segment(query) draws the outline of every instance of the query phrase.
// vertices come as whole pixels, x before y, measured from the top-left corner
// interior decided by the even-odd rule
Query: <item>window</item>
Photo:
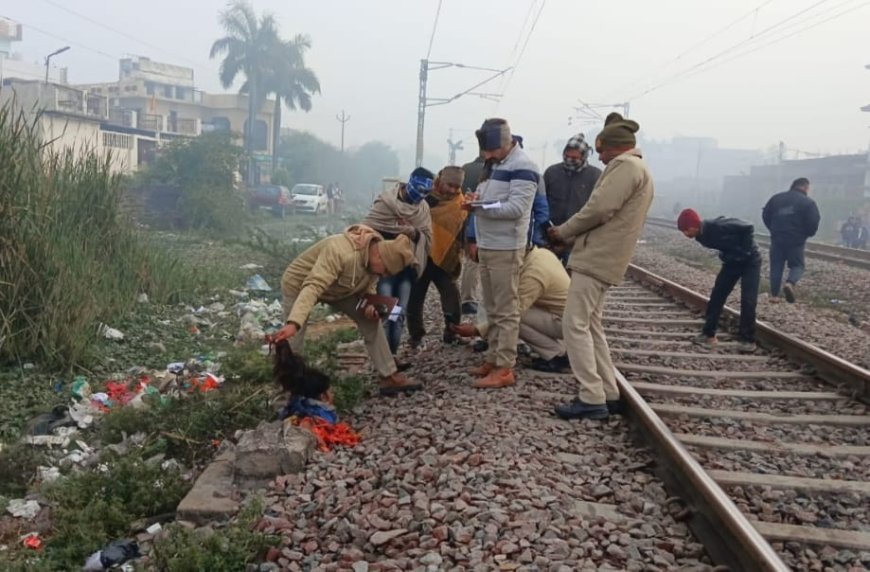
[[[133,149],[133,138],[131,135],[109,132],[103,132],[103,146],[108,147],[122,149]]]

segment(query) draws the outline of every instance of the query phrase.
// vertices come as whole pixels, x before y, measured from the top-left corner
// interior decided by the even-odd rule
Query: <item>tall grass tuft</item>
[[[139,292],[146,292],[154,301],[168,301],[190,285],[190,277],[174,258],[148,247],[138,239],[133,223],[122,213],[122,180],[110,170],[111,158],[90,149],[53,150],[40,134],[40,116],[29,117],[8,104],[0,107],[0,360],[42,359],[50,366],[66,368],[86,362],[100,322],[108,322],[131,309]]]

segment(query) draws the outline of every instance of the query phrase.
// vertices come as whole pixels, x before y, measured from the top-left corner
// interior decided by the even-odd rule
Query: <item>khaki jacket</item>
[[[567,266],[569,270],[588,275],[610,285],[617,285],[622,281],[643,228],[646,216],[654,196],[654,186],[651,174],[639,149],[633,149],[614,158],[605,168],[585,206],[557,229],[558,236],[567,242],[575,240]]]
[[[367,293],[375,293],[379,277],[368,270],[368,255],[369,245],[374,241],[382,240],[381,235],[369,227],[362,225],[353,225],[342,234],[330,236],[318,242],[299,255],[286,269],[282,279],[282,292],[285,297],[291,296],[295,297],[295,302],[286,321],[295,323],[300,326],[305,323],[314,305],[320,302],[334,302],[351,297],[357,297]]]
[[[519,293],[519,312],[521,317],[533,306],[542,309],[561,319],[565,309],[570,279],[560,260],[549,250],[538,248],[534,248],[528,251],[520,270],[518,293]],[[475,325],[482,336],[486,336],[490,324],[482,322]]]

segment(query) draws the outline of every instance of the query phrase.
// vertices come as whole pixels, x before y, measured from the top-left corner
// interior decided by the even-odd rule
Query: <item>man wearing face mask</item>
[[[547,168],[544,174],[544,179],[551,220],[554,225],[561,225],[582,209],[588,200],[601,174],[601,170],[587,163],[591,155],[591,150],[582,132],[568,139],[563,151],[563,161]],[[554,245],[553,249],[566,265],[570,252],[570,246]]]
[[[378,285],[378,295],[396,297],[403,311],[396,321],[388,320],[384,325],[391,352],[395,355],[399,349],[405,321],[405,309],[408,303],[414,283],[423,275],[429,255],[432,242],[432,224],[429,206],[423,199],[433,190],[434,173],[422,167],[418,167],[412,173],[407,182],[384,192],[377,198],[362,223],[376,230],[387,240],[393,239],[400,235],[406,235],[413,244],[415,259],[411,265],[400,273],[381,279]]]

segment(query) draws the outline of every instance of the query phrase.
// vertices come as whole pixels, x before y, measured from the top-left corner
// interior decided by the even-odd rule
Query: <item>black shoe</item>
[[[609,412],[606,404],[588,404],[579,399],[575,399],[571,403],[555,406],[554,410],[557,416],[564,420],[583,419],[603,420],[609,418]]]
[[[517,345],[517,355],[527,357],[531,355],[531,348],[525,343],[522,342]]]
[[[488,341],[480,339],[474,342],[471,349],[475,352],[480,353],[487,351],[489,347]]]
[[[788,303],[796,303],[796,296],[793,284],[787,282],[783,287],[783,293]]]
[[[397,371],[400,372],[404,372],[411,368],[412,364],[408,362],[399,362],[398,360],[394,360],[396,365]]]
[[[461,306],[461,313],[464,315],[476,315],[478,312],[478,306],[477,302],[464,302]]]
[[[608,411],[610,415],[622,415],[624,411],[624,402],[620,399],[618,400],[610,400],[606,401],[606,406]]]
[[[568,360],[567,356],[557,356],[549,360],[541,358],[537,358],[533,360],[530,367],[535,370],[547,373],[561,373],[570,368],[570,364]]]

